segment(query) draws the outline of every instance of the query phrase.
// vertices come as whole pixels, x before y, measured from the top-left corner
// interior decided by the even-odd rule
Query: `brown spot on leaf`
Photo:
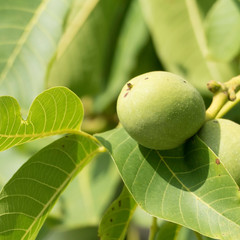
[[[220,159],[217,158],[215,161],[218,166],[220,163]]]
[[[121,207],[121,200],[118,201],[118,206]]]
[[[110,219],[110,222],[113,222],[113,219]]]

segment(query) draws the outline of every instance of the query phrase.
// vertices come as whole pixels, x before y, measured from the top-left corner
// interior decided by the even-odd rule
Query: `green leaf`
[[[65,0],[37,0],[33,1],[21,0],[23,1],[14,0],[10,1],[0,0],[0,95],[10,95],[17,98],[24,110],[28,108],[34,97],[40,93],[44,88],[45,81],[44,80],[48,63],[52,57],[56,49],[58,41],[62,33],[62,25],[66,14],[71,3],[71,0],[67,1]]]
[[[140,6],[137,0],[132,1],[126,16],[124,20],[123,26],[119,35],[118,40],[115,51],[112,68],[111,67],[110,74],[108,84],[104,92],[96,99],[95,104],[96,109],[101,112],[113,102],[117,97],[120,91],[123,86],[129,79],[133,70],[136,66],[136,62],[138,55],[140,51],[144,46],[147,42],[149,38],[149,33],[145,24]]]
[[[47,80],[49,86],[63,85],[68,87],[80,96],[87,95],[93,95],[101,91],[107,79],[108,79],[109,71],[114,53],[116,43],[123,18],[130,1],[128,0],[117,1],[107,0],[103,1],[95,0],[75,0],[74,4],[66,25],[66,31],[59,44],[55,59],[53,59],[51,68],[50,68]]]
[[[240,2],[235,0],[218,0],[215,4],[209,13],[206,19],[206,33],[208,44],[212,57],[218,60],[225,61],[229,61],[233,59],[239,53],[240,47],[240,34],[239,36],[240,28]]]
[[[17,240],[20,239],[34,239],[39,231],[47,216],[59,196],[73,178],[93,157],[95,155],[103,150],[90,136],[80,135],[65,136],[44,148],[26,162],[14,175],[1,191],[0,196],[0,240],[11,239]]]
[[[5,96],[0,97],[0,115],[1,119],[0,126],[0,150],[2,151],[14,146],[43,137],[58,134],[79,132],[83,116],[83,109],[81,101],[75,94],[65,87],[56,87],[47,90],[40,94],[33,102],[30,108],[28,116],[25,121],[21,116],[19,103],[13,97]]]
[[[113,239],[124,240],[127,231],[128,225],[137,206],[136,202],[133,199],[131,195],[125,187],[124,187],[119,197],[113,202],[104,215],[103,218],[100,223],[99,230],[99,235],[102,240],[109,240]]]
[[[148,25],[153,38],[157,53],[166,70],[180,75],[189,81],[204,94],[210,94],[206,87],[207,82],[213,79],[220,81],[225,81],[233,76],[237,74],[233,67],[233,63],[220,63],[209,59],[209,51],[207,47],[205,32],[202,16],[204,15],[203,10],[207,11],[207,7],[203,7],[199,8],[196,0],[175,0],[171,1],[159,0],[140,0],[146,21]]]
[[[216,160],[217,156],[196,136],[188,141],[186,144],[176,149],[167,151],[158,151],[145,148],[139,145],[127,134],[123,128],[120,128],[98,135],[98,138],[111,154],[117,166],[123,180],[128,189],[138,204],[151,215],[182,225],[209,237],[226,240],[237,239],[240,237],[240,197],[239,188],[222,164],[217,164]]]

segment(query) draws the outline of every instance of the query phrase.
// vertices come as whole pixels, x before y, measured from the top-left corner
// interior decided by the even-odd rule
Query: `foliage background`
[[[211,79],[223,82],[239,74],[239,57],[240,43],[239,39],[240,19],[240,5],[238,0],[124,0],[120,1],[104,0],[40,0],[32,1],[20,0],[5,1],[0,0],[0,94],[14,96],[20,104],[22,116],[26,118],[29,107],[36,96],[45,89],[55,86],[65,86],[69,88],[81,98],[84,105],[85,113],[82,129],[92,134],[105,131],[114,128],[118,123],[115,107],[118,94],[124,83],[135,76],[149,71],[166,70],[181,75],[189,81],[199,90],[208,106],[212,95],[207,91],[206,84]],[[104,211],[120,192],[122,185],[118,172],[110,157],[106,153],[95,158],[71,183],[62,195],[51,213],[37,239],[80,239],[97,239],[97,228]],[[59,137],[50,137],[0,152],[0,188],[4,185],[16,171],[28,158]],[[150,224],[150,217],[139,208],[133,218],[129,233],[132,239],[143,239]],[[196,239],[195,235],[189,230],[183,228],[177,239]],[[239,115],[235,107],[226,117],[235,121],[240,122]],[[175,230],[178,226],[163,222],[164,227]]]

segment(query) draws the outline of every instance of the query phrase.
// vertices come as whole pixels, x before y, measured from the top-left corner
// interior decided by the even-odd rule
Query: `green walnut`
[[[215,120],[211,120],[206,122],[201,129],[198,134],[198,135],[212,150],[219,158],[219,163],[223,163],[224,166],[239,186],[240,184],[240,125],[230,120],[224,119],[217,119]]]
[[[172,73],[161,71],[156,71],[143,74],[132,79],[124,86],[118,98],[117,105],[117,113],[121,123],[130,136],[140,144],[148,148],[162,150],[172,149],[178,147],[197,132],[203,124],[205,120],[205,107],[204,102],[200,94],[192,85],[182,78]]]

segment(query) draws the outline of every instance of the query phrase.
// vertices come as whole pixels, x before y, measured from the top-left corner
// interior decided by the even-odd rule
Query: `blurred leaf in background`
[[[69,87],[80,96],[86,95],[99,96],[94,101],[94,112],[102,112],[113,103],[116,99],[120,90],[126,81],[130,78],[145,71],[158,70],[161,68],[151,44],[150,36],[141,11],[138,0],[133,0],[115,1],[105,0],[103,1],[82,1],[79,5],[79,1],[75,1],[76,6],[73,5],[73,9],[68,18],[67,29],[59,45],[59,51],[52,61],[52,66],[49,71],[49,75],[48,80],[49,86],[58,85],[63,85]],[[73,25],[78,19],[78,25]],[[71,35],[72,31],[75,31],[75,35]],[[76,11],[77,7],[79,10],[77,15]],[[83,14],[84,11],[88,13]]]
[[[159,70],[161,69],[161,67],[155,55],[151,53],[151,49],[154,54],[154,50],[150,47],[151,42],[149,33],[143,17],[139,2],[135,0],[132,0],[131,4],[124,20],[122,28],[117,41],[116,47],[114,50],[114,56],[112,60],[112,65],[110,70],[109,68],[109,77],[107,83],[104,87],[103,91],[95,100],[95,108],[98,113],[106,109],[111,103],[115,101],[121,89],[126,82],[133,77],[148,71]]]
[[[88,226],[90,227],[76,228],[70,229],[66,229],[60,228],[62,229],[56,229],[53,231],[49,232],[43,237],[40,236],[36,239],[46,240],[67,240],[65,239],[73,240],[77,240],[81,239],[88,240],[97,240],[99,239],[97,235],[98,228],[93,226]]]
[[[181,75],[189,81],[204,95],[209,95],[205,84],[211,79],[219,81],[225,81],[236,74],[235,65],[230,62],[221,63],[208,58],[209,50],[206,41],[206,36],[204,26],[204,17],[209,9],[212,5],[213,1],[208,1],[184,0],[175,0],[171,1],[159,0],[140,0],[146,21],[153,37],[156,51],[164,66],[169,71]]]
[[[66,30],[59,44],[58,51],[52,61],[52,65],[49,71],[48,82],[48,86],[61,85],[67,86],[80,96],[90,94],[90,95],[98,93],[102,88],[107,80],[116,43],[123,20],[130,1],[129,0],[117,1],[106,0],[102,1],[94,0],[75,0],[66,22]]]
[[[205,24],[206,24],[206,33],[210,54],[211,58],[218,60],[222,62],[227,62],[231,61],[239,54],[240,48],[240,34],[239,36],[240,28],[240,2],[236,0],[218,0],[214,5],[209,13],[208,13]]]
[[[159,229],[156,235],[156,239],[154,240],[201,240],[209,240],[212,239],[201,235],[200,234],[189,229],[176,224],[171,222],[167,222],[165,221],[160,224]]]
[[[8,95],[16,97],[22,108],[22,112],[26,114],[26,112],[34,98],[45,88],[45,76],[48,64],[56,50],[58,42],[62,34],[62,27],[64,19],[72,1],[58,0],[51,0],[19,1],[17,0],[9,1],[0,0],[0,95]]]

